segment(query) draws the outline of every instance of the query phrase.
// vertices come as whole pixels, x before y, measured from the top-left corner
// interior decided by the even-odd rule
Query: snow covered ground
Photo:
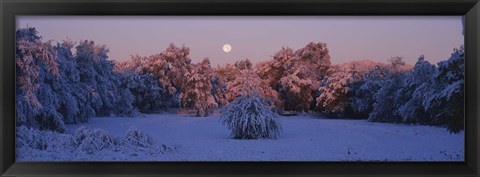
[[[450,134],[445,128],[426,126],[418,126],[399,124],[374,123],[363,120],[346,120],[324,119],[313,116],[279,117],[284,130],[279,139],[267,140],[237,140],[230,138],[230,132],[224,125],[220,124],[218,115],[207,117],[191,117],[187,115],[163,114],[153,114],[132,118],[119,118],[115,117],[101,118],[92,118],[89,124],[68,125],[68,131],[73,133],[78,127],[85,126],[90,129],[100,128],[116,137],[122,137],[132,126],[151,136],[159,146],[168,147],[169,151],[164,151],[160,154],[144,154],[145,160],[176,161],[464,161],[464,131],[457,134]],[[99,153],[95,156],[112,156],[121,155],[121,158],[104,157],[101,159],[142,160],[143,156],[136,153],[130,155],[120,152]]]

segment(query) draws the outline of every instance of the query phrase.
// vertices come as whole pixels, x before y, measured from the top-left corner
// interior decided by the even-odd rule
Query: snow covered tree
[[[450,132],[458,132],[464,128],[464,93],[465,55],[463,45],[458,49],[454,49],[454,51],[449,59],[438,63],[438,72],[434,76],[435,84],[430,93],[428,99],[424,101],[423,105],[428,113],[429,111],[433,119],[433,124],[441,125],[446,124]]]
[[[427,99],[427,93],[433,86],[434,81],[432,79],[436,71],[436,66],[430,63],[421,56],[418,60],[414,67],[411,71],[407,73],[406,77],[402,80],[402,86],[397,93],[396,98],[400,102],[397,108],[396,113],[402,117],[403,122],[410,123],[419,123],[423,124],[430,123],[430,117],[426,111],[423,106],[423,101]]]
[[[157,78],[148,73],[139,73],[131,72],[133,73],[124,72],[123,75],[122,87],[128,88],[133,95],[135,100],[133,105],[139,109],[143,113],[157,113],[163,111],[167,111],[171,108],[178,107],[178,98],[171,94],[159,83]]]
[[[330,114],[344,114],[345,110],[348,105],[348,94],[350,91],[349,85],[353,80],[353,76],[349,72],[339,69],[334,69],[333,73],[330,77],[325,78],[324,83],[322,83],[319,89],[320,95],[316,99],[316,105],[323,113]]]
[[[238,94],[238,92],[234,89],[233,88],[240,83],[237,81],[238,77],[241,77],[241,71],[244,70],[251,70],[252,66],[252,63],[247,59],[244,60],[241,60],[234,63],[236,64],[227,64],[224,66],[219,66],[213,71],[216,78],[219,78],[216,82],[225,84],[224,85],[225,89],[223,96],[225,99],[223,106],[224,105],[229,102],[233,101]]]
[[[301,70],[296,70],[295,72],[285,77],[280,80],[282,86],[281,92],[283,96],[284,102],[284,109],[288,111],[288,110],[297,111],[308,111],[310,107],[310,103],[313,98],[311,88],[313,84],[312,80],[305,78],[300,71]]]
[[[273,57],[274,62],[270,64],[272,64],[272,65],[279,75],[283,75],[285,73],[292,67],[295,60],[296,60],[295,55],[293,49],[286,47],[282,47],[282,49],[275,53]]]
[[[353,81],[357,81],[362,80],[366,73],[364,72],[359,71],[359,70],[356,63],[354,63],[348,68],[348,72],[351,77]]]
[[[171,82],[173,87],[177,89],[177,94],[183,91],[186,78],[186,73],[188,73],[190,69],[191,61],[189,57],[189,53],[190,49],[188,47],[182,46],[181,48],[176,46],[172,43],[171,43],[168,48],[164,51],[160,53],[160,57],[167,62],[165,71],[167,76]]]
[[[358,64],[354,63],[353,64],[349,66],[348,71],[349,76],[351,77],[349,80],[348,85],[347,83],[348,90],[346,94],[347,99],[347,103],[348,103],[345,108],[344,114],[352,118],[358,118],[362,119],[368,116],[366,115],[368,114],[360,113],[356,110],[353,107],[353,102],[358,95],[356,95],[362,92],[360,90],[361,86],[365,83],[364,79],[368,71],[359,69],[359,68]]]
[[[231,82],[236,79],[236,78],[239,74],[239,69],[233,64],[227,64],[223,66],[218,66],[213,69],[214,75],[218,76],[224,83],[228,83]]]
[[[455,48],[449,59],[438,63],[438,70],[433,77],[435,81],[434,87],[427,92],[428,98],[423,103],[424,108],[430,113],[434,124],[446,124],[449,131],[452,132],[457,133],[464,129],[465,117],[464,107],[465,95],[464,85],[465,71],[465,55],[464,46],[462,45],[459,49]],[[462,34],[464,34],[464,17],[462,17]]]
[[[268,61],[263,61],[256,63],[256,64],[253,68],[253,72],[261,79],[267,83],[272,89],[277,90],[281,76],[277,69],[277,68],[274,67],[275,60],[266,60]]]
[[[280,87],[279,81],[280,81],[281,76],[273,65],[274,61],[275,60],[271,60],[267,61],[259,62],[253,67],[253,72],[259,77],[261,85],[261,91],[260,91],[264,97],[265,98],[270,98],[273,100],[273,104],[277,107],[283,107],[283,101],[280,97],[280,93],[278,91]]]
[[[220,76],[214,72],[213,75],[211,82],[212,86],[212,88],[211,93],[219,107],[224,106],[229,103],[228,102],[227,99],[225,95],[226,91],[226,84],[223,80],[221,76]]]
[[[259,87],[259,91],[260,95],[268,100],[274,101],[273,100],[278,101],[278,94],[276,90],[270,87],[269,80],[260,79],[257,73],[257,70],[252,67],[252,63],[247,59],[238,61],[234,64],[228,64],[224,66],[220,66],[214,69],[214,75],[221,80],[218,82],[223,82],[225,84],[225,88],[224,95],[226,103],[231,102],[238,96],[239,96],[246,79],[247,75],[256,82]],[[258,73],[262,73],[262,71],[258,72]]]
[[[53,87],[55,91],[60,97],[60,106],[59,111],[64,117],[66,123],[70,123],[85,122],[91,117],[95,115],[95,114],[92,108],[82,102],[82,96],[83,98],[81,87],[79,71],[77,67],[77,64],[73,55],[72,50],[74,43],[70,41],[65,41],[62,43],[57,43],[55,49],[57,53],[58,61],[59,65],[58,65],[61,77],[57,82],[53,82],[54,86]]]
[[[395,73],[381,81],[381,87],[378,91],[374,96],[374,101],[373,108],[372,112],[370,112],[368,120],[375,122],[401,122],[401,119],[395,113],[394,115],[395,109],[395,94],[400,86],[401,80],[404,74],[400,73]]]
[[[178,90],[174,87],[171,79],[169,78],[167,70],[168,70],[169,64],[160,54],[157,54],[147,57],[142,58],[143,66],[139,69],[143,72],[152,74],[154,77],[158,79],[159,83],[165,87],[171,95],[172,94],[176,94]]]
[[[250,92],[255,89],[251,87],[255,87],[256,92],[258,92],[259,96],[266,100],[270,103],[277,101],[278,97],[278,93],[268,85],[268,83],[260,79],[258,75],[254,73],[252,69],[238,70],[239,73],[236,79],[227,84],[227,89],[226,97],[233,101],[238,97],[246,93],[242,92]]]
[[[60,106],[59,95],[52,89],[52,84],[60,79],[61,76],[59,71],[57,58],[55,49],[50,42],[42,42],[41,38],[35,28],[25,28],[17,30],[16,35],[16,73],[17,77],[16,88],[17,126],[24,126],[42,129],[47,129],[60,131],[64,131],[65,127],[63,117],[57,110]]]
[[[277,119],[278,119],[278,115],[270,109],[270,105],[267,100],[263,99],[258,92],[258,82],[253,79],[246,79],[243,83],[239,96],[232,102],[220,110],[221,114],[221,122],[229,128],[232,132],[232,136],[237,139],[248,139],[271,138],[277,138],[281,131],[281,126]],[[247,78],[255,76],[247,71],[245,69],[242,74]]]
[[[299,49],[294,54],[298,56],[299,61],[295,61],[295,65],[303,66],[305,69],[304,71],[312,81],[316,82],[320,82],[327,74],[327,70],[329,69],[331,65],[330,60],[329,51],[325,43],[315,43],[311,42],[303,48]],[[315,84],[317,88],[319,84]]]
[[[230,102],[235,98],[229,98],[231,95],[230,91],[227,88],[228,85],[234,81],[237,77],[239,73],[238,74],[238,69],[235,65],[231,64],[227,64],[223,66],[218,66],[212,69],[213,74],[212,83],[213,91],[212,89],[212,94],[214,97],[219,106],[224,106]]]
[[[354,113],[358,115],[367,116],[373,109],[373,105],[375,101],[374,95],[378,92],[382,86],[382,82],[383,78],[389,75],[390,71],[385,67],[377,65],[374,69],[366,73],[363,80],[358,81],[356,84],[358,84],[358,89],[352,90],[354,94],[349,100],[349,106],[353,109]]]
[[[107,57],[108,49],[103,45],[97,45],[92,41],[85,40],[80,42],[80,43],[76,48],[76,59],[80,73],[80,82],[84,83],[87,90],[88,100],[90,105],[94,109],[97,116],[106,116],[115,115],[120,116],[124,115],[129,116],[134,115],[136,111],[132,105],[133,101],[133,97],[129,91],[125,88],[120,87],[121,82],[119,74],[114,71],[114,63]]]
[[[193,93],[190,87],[187,83],[194,67],[189,56],[189,48],[185,47],[178,47],[171,43],[167,49],[158,54],[152,55],[148,57],[133,56],[130,62],[122,62],[117,64],[117,70],[121,71],[124,75],[124,85],[126,85],[135,96],[136,105],[140,108],[142,112],[155,112],[162,111],[182,105],[187,108],[192,108],[194,100],[185,98],[193,96],[186,96],[187,92]],[[209,70],[209,79],[213,78],[212,77]],[[197,109],[204,110],[199,107],[201,105],[197,105]],[[205,64],[199,64],[201,69]],[[205,84],[211,87],[213,82],[209,84]],[[152,79],[156,79],[158,81],[153,81]],[[187,99],[182,101],[182,98]],[[202,115],[206,115],[204,112]]]
[[[277,73],[274,75],[281,76],[277,79],[279,91],[283,101],[284,110],[303,110],[308,109],[309,100],[308,95],[310,94],[307,88],[311,86],[312,84],[310,80],[296,76],[296,74],[300,74],[298,68],[295,73],[291,73],[292,68],[295,60],[297,60],[297,56],[295,56],[293,50],[289,48],[282,48],[279,52],[275,53],[273,66]],[[301,96],[306,96],[308,100],[302,99],[301,100]]]
[[[392,68],[389,74],[380,81],[381,88],[375,93],[374,97],[375,103],[374,101],[372,113],[371,111],[367,120],[377,122],[402,122],[400,115],[397,114],[396,110],[399,100],[397,95],[399,88],[401,88],[402,81],[406,74],[398,70],[399,66],[405,65],[401,57],[393,57],[390,61],[391,63],[390,68]]]
[[[226,81],[226,86],[225,97],[228,102],[232,102],[240,93],[246,78],[244,73],[248,73],[250,72],[247,72],[251,70],[251,66],[249,66],[249,60],[247,59],[245,60],[238,61],[233,65],[226,65],[223,69],[222,67],[222,72],[226,74],[224,77]]]
[[[133,58],[138,58],[137,60],[141,61],[142,67],[138,68],[143,72],[150,73],[159,80],[160,84],[166,88],[170,94],[180,94],[184,89],[184,82],[187,78],[186,79],[186,75],[191,69],[191,60],[189,57],[189,48],[184,46],[180,48],[171,43],[167,49],[158,54],[152,55],[148,57],[142,57],[136,56]]]
[[[97,88],[97,83],[98,73],[95,67],[96,63],[94,58],[95,52],[95,44],[91,41],[82,41],[76,48],[77,52],[76,53],[75,59],[77,63],[77,67],[79,71],[80,80],[83,92],[80,94],[84,96],[83,103],[89,105],[96,115],[103,105],[103,101]]]
[[[254,94],[252,95],[240,96],[221,110],[221,118],[222,124],[226,125],[232,132],[232,136],[237,139],[248,139],[271,138],[278,138],[281,131],[281,126],[278,120],[278,115],[270,109],[267,103],[261,100],[261,96]]]
[[[301,111],[308,111],[314,102],[313,93],[318,90],[321,80],[327,75],[327,71],[330,67],[330,57],[325,43],[315,43],[311,42],[303,48],[299,49],[294,53],[290,48],[284,48],[275,54],[274,59],[276,62],[275,66],[281,74],[282,77],[280,81],[282,97],[285,101],[284,108],[286,110]]]
[[[120,72],[122,76],[122,88],[128,88],[134,97],[134,101],[133,105],[137,108],[143,113],[156,113],[164,111],[167,111],[171,108],[175,108],[179,107],[178,94],[171,94],[159,81],[159,79],[152,74],[147,72],[147,71],[144,67],[145,60],[148,60],[144,57],[136,56],[132,56],[131,60],[123,62],[119,62],[115,65],[117,72]]]
[[[211,93],[212,87],[211,81],[212,75],[210,65],[208,58],[205,58],[201,63],[193,65],[191,70],[186,74],[185,88],[179,96],[180,101],[183,107],[188,109],[192,109],[196,110],[196,116],[200,116],[205,117],[209,114],[212,109],[218,106],[214,98]]]
[[[133,109],[131,105],[132,98],[130,93],[119,86],[118,77],[117,73],[113,72],[111,61],[107,60],[107,50],[103,47],[95,46],[93,42],[89,41],[82,41],[76,48],[76,55],[72,54],[73,43],[68,41],[52,46],[49,42],[43,43],[37,35],[36,29],[31,28],[18,30],[17,35],[18,44],[17,49],[17,87],[18,125],[24,125],[40,129],[48,129],[62,132],[65,128],[64,126],[65,122],[72,123],[85,122],[91,117],[95,115],[115,114],[120,115],[130,114]]]

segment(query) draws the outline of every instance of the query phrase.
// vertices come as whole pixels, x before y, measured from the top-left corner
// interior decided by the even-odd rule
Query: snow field
[[[230,131],[219,122],[219,116],[215,115],[208,117],[191,117],[187,115],[163,114],[153,114],[134,118],[120,118],[116,117],[100,118],[93,118],[89,124],[67,126],[70,132],[82,126],[92,129],[96,128],[105,130],[115,136],[121,136],[131,127],[135,127],[153,138],[155,142],[176,149],[156,156],[160,158],[148,160],[173,161],[464,161],[464,133],[452,134],[444,128],[438,127],[380,123],[374,123],[363,120],[347,120],[321,119],[311,116],[284,117],[280,116],[280,122],[283,128],[283,132],[278,139],[242,140],[237,140],[230,137]],[[124,157],[120,159],[139,160],[144,160],[137,157]],[[103,155],[116,156],[116,153]]]

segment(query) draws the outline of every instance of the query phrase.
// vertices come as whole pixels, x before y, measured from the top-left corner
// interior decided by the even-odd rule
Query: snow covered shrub
[[[21,126],[16,128],[16,146],[17,148],[26,147],[42,150],[46,149],[47,146],[47,142],[43,140],[43,137],[39,130],[37,130],[32,128],[28,128],[25,126]]]
[[[151,147],[155,144],[153,140],[150,136],[139,130],[134,127],[131,127],[125,134],[123,138],[124,143],[135,146],[144,147]]]
[[[63,134],[51,131],[42,131],[32,128],[28,128],[24,126],[16,127],[16,137],[17,159],[20,154],[28,151],[32,152],[40,151],[44,151],[58,153],[62,151],[74,151],[76,148],[76,143],[72,135],[67,134]]]
[[[273,112],[269,106],[269,104],[262,100],[259,94],[253,93],[255,94],[248,94],[237,97],[234,101],[230,103],[221,110],[221,123],[227,126],[232,132],[232,136],[237,139],[248,139],[271,138],[278,138],[281,131],[281,126],[279,122],[277,113]]]
[[[130,128],[123,137],[114,137],[109,135],[106,131],[99,129],[88,129],[84,126],[77,129],[73,134],[67,133],[60,133],[53,131],[40,130],[23,126],[16,128],[16,160],[23,161],[75,161],[116,160],[157,160],[162,158],[162,154],[177,149],[166,145],[157,146],[151,137],[146,134],[134,128]]]
[[[88,154],[92,154],[101,150],[109,148],[116,144],[118,144],[118,140],[116,140],[110,136],[107,132],[101,129],[87,129],[84,125],[76,130],[73,136],[74,136],[75,140],[78,144],[78,149]]]

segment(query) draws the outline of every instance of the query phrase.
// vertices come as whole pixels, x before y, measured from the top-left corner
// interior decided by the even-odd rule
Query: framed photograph
[[[458,2],[453,0],[433,1],[231,1],[115,1],[99,2],[77,1],[1,1],[1,92],[0,171],[3,176],[269,176],[479,176],[479,170],[478,71],[479,27],[480,6],[476,0]]]

